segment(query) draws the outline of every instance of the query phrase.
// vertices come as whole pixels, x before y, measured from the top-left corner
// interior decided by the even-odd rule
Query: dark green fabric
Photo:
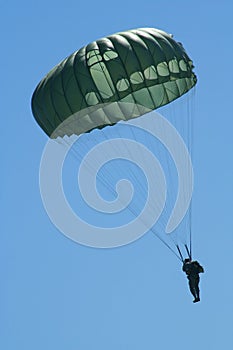
[[[193,66],[192,62],[184,50],[183,46],[172,39],[171,35],[153,28],[142,28],[114,34],[91,43],[72,54],[58,65],[41,80],[32,97],[32,109],[34,117],[46,134],[52,137],[84,133],[96,128],[114,124],[122,119],[127,120],[151,110],[158,108],[174,100],[184,94],[196,84],[196,77],[193,71]],[[124,112],[123,102],[132,103],[144,107],[136,113]],[[67,125],[54,133],[57,127],[62,124]],[[102,109],[102,104],[107,107]],[[119,101],[120,105],[116,106]]]

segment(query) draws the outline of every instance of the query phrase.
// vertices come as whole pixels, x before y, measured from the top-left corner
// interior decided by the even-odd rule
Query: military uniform
[[[189,282],[189,287],[191,292],[195,299],[194,298],[193,302],[197,302],[200,301],[200,297],[199,282],[200,280],[199,273],[203,273],[204,271],[203,267],[196,261],[192,261],[189,259],[185,259],[183,265],[183,270],[186,274]]]

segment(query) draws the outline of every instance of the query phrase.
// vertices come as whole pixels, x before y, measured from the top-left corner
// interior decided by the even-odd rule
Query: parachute
[[[197,79],[193,69],[193,63],[185,51],[181,43],[175,41],[172,36],[161,30],[153,28],[140,28],[117,33],[95,41],[73,53],[51,70],[39,83],[32,96],[32,111],[36,121],[46,134],[52,139],[66,138],[75,135],[83,135],[97,129],[102,129],[116,124],[121,121],[126,121],[140,117],[154,110],[166,105],[182,96],[195,86]]]
[[[89,107],[105,103],[120,102],[133,103],[151,110],[156,109],[178,98],[189,90],[195,85],[197,80],[193,70],[193,63],[184,50],[181,44],[174,41],[170,35],[160,30],[148,28],[131,30],[112,35],[94,42],[77,51],[64,60],[48,73],[35,90],[32,99],[32,109],[35,119],[47,135],[54,138],[59,135],[52,134],[60,124],[76,113]],[[107,116],[101,112],[97,121],[84,117],[75,130],[78,135],[96,128],[114,124],[121,119],[112,112]],[[71,131],[66,129],[58,136],[64,136]],[[124,118],[130,119],[132,115],[128,115]],[[120,117],[124,119],[123,112]]]

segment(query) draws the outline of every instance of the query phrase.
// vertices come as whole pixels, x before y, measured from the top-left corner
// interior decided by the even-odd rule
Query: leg
[[[189,279],[189,284],[190,290],[195,299],[194,300],[193,302],[197,302],[200,301],[200,297],[199,295],[200,293],[199,288],[198,284],[199,286],[199,276],[197,275],[198,276],[194,276]]]
[[[199,283],[199,279],[200,281],[199,277],[199,275],[195,280],[195,287],[196,297],[196,301],[200,301],[200,296]]]
[[[198,284],[198,282],[195,287],[196,293],[197,298],[200,299],[200,292]]]
[[[189,286],[191,294],[192,294],[196,301],[197,297],[195,285],[193,279],[189,279]]]

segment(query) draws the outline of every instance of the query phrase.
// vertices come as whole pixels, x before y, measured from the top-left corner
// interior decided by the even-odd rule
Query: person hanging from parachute
[[[183,265],[182,269],[186,274],[189,282],[189,286],[191,294],[195,297],[194,298],[193,302],[195,303],[200,301],[200,297],[199,282],[200,280],[199,273],[204,273],[204,268],[200,265],[198,261],[192,261],[191,258],[187,258],[183,261]]]
[[[190,291],[194,298],[193,302],[195,303],[200,301],[200,292],[199,285],[200,279],[199,275],[200,273],[204,273],[204,269],[197,260],[192,260],[191,245],[191,241],[189,249],[186,243],[184,246],[189,257],[184,259],[180,248],[179,245],[176,245],[178,251],[180,256],[180,260],[183,262],[182,271],[186,273],[189,283],[189,287]]]

